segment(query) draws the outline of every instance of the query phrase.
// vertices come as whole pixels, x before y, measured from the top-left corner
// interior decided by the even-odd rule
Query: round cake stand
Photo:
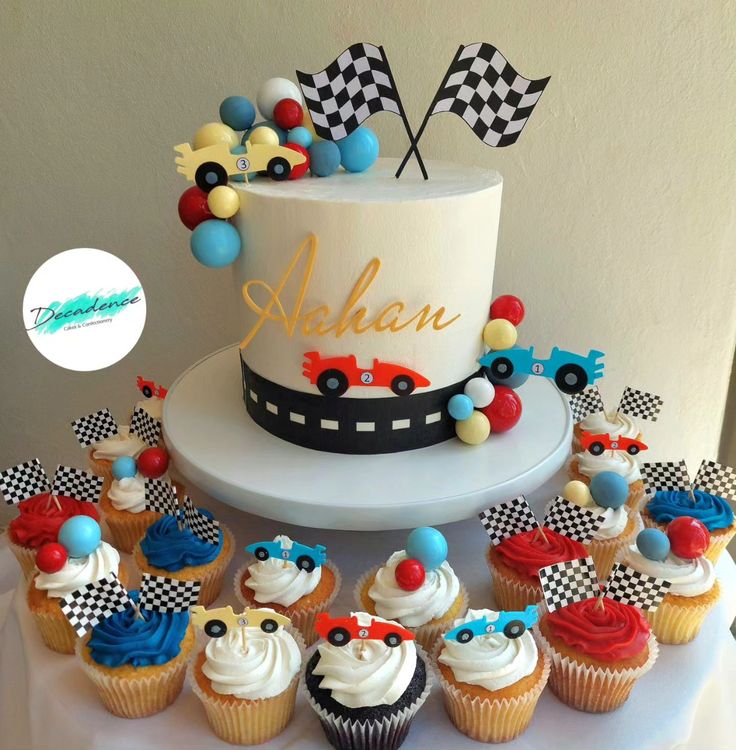
[[[535,490],[557,472],[569,454],[573,421],[565,398],[547,379],[532,377],[518,390],[523,402],[523,415],[518,425],[509,433],[493,435],[481,446],[468,446],[455,439],[423,449],[382,455],[350,455],[326,453],[299,447],[272,436],[252,421],[243,404],[238,347],[234,345],[215,352],[189,368],[174,383],[164,402],[164,438],[181,473],[194,484],[223,502],[261,516],[296,525],[332,529],[369,531],[442,524],[469,518],[490,505]]]

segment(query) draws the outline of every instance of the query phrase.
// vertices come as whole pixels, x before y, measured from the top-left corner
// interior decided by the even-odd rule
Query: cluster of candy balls
[[[138,474],[146,478],[157,479],[163,476],[169,468],[169,456],[167,451],[160,447],[152,447],[143,451],[138,455],[137,459],[129,456],[122,456],[115,459],[111,468],[113,477],[117,480],[134,477]]]
[[[341,167],[348,172],[363,172],[372,166],[379,154],[379,141],[371,129],[361,126],[343,139],[336,141],[323,140],[316,135],[308,115],[304,111],[300,87],[286,78],[272,78],[263,83],[257,92],[256,105],[263,120],[256,123],[256,108],[246,96],[228,96],[219,106],[220,122],[207,123],[197,130],[193,142],[194,150],[214,145],[225,144],[232,154],[246,154],[246,143],[279,146],[301,153],[305,158],[305,162],[292,168],[287,179],[296,181],[309,171],[314,177],[329,177]],[[227,222],[240,210],[240,194],[228,185],[218,185],[207,193],[195,185],[186,190],[179,199],[178,210],[182,223],[192,231],[191,250],[199,262],[208,267],[223,267],[233,262],[241,251],[240,234]],[[247,178],[242,174],[229,177],[234,181],[243,182]],[[248,179],[257,178],[253,173]]]
[[[463,393],[452,396],[448,403],[448,411],[451,417],[456,420],[456,436],[465,443],[475,445],[484,442],[492,432],[501,433],[512,429],[520,420],[522,413],[522,402],[515,390],[527,381],[528,375],[517,373],[506,379],[503,384],[495,383],[491,372],[486,372],[485,376],[472,377],[466,384]],[[483,330],[483,339],[486,346],[493,351],[514,348],[517,340],[517,327],[524,319],[525,309],[521,299],[512,295],[502,295],[492,302],[490,309],[490,319]]]
[[[438,530],[431,527],[420,527],[412,531],[408,536],[405,548],[407,559],[401,561],[395,568],[395,576],[397,585],[404,591],[414,591],[420,588],[425,580],[427,571],[436,570],[447,559],[448,547],[445,537]]]
[[[62,569],[69,558],[84,558],[93,553],[99,546],[101,542],[101,530],[98,522],[86,515],[78,515],[70,518],[60,527],[57,538],[57,542],[46,543],[37,550],[35,560],[37,568],[44,573],[56,573]]]

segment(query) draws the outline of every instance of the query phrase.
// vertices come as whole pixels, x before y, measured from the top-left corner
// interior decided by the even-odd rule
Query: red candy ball
[[[522,401],[515,391],[505,386],[496,385],[494,399],[489,405],[481,409],[491,424],[491,433],[498,433],[510,430],[518,423],[522,414]]]
[[[688,515],[673,519],[667,526],[667,535],[669,539],[672,553],[679,557],[686,559],[695,559],[702,556],[710,543],[710,534],[707,527],[700,521]]]
[[[273,112],[273,120],[277,126],[283,129],[288,130],[301,125],[303,121],[303,107],[294,99],[287,98],[279,101],[275,106]]]
[[[523,302],[517,297],[513,295],[502,295],[492,302],[490,309],[490,320],[503,319],[510,321],[514,326],[518,326],[523,320],[525,315],[525,308]]]
[[[169,456],[165,448],[153,447],[145,450],[140,454],[136,460],[138,472],[144,477],[154,479],[159,478],[165,474],[168,468],[169,462]]]
[[[425,579],[425,569],[421,562],[415,559],[409,558],[401,562],[396,566],[395,571],[396,581],[400,588],[407,591],[413,591],[418,589],[423,583]]]
[[[203,191],[197,186],[192,186],[185,191],[181,196],[178,203],[178,210],[179,216],[182,222],[188,229],[192,230],[203,221],[215,218],[208,206],[208,194]]]
[[[68,558],[67,549],[60,544],[55,542],[51,542],[43,545],[37,550],[35,560],[37,568],[42,572],[47,573],[55,573],[61,570],[64,566]]]
[[[293,180],[301,178],[308,170],[310,163],[309,153],[305,148],[298,144],[292,143],[286,143],[284,147],[298,152],[302,154],[306,157],[306,161],[302,164],[293,167],[289,175],[288,179]]]

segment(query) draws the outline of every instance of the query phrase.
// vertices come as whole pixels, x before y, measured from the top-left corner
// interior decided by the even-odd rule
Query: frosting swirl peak
[[[255,592],[254,597],[258,603],[275,603],[287,607],[293,604],[298,600],[314,591],[321,579],[322,566],[317,566],[310,572],[301,569],[293,562],[272,557],[248,566],[249,577],[244,584]]]
[[[545,527],[544,532],[546,540],[535,530],[522,532],[506,539],[496,546],[495,550],[501,558],[508,566],[534,580],[539,581],[539,569],[556,563],[587,557],[588,553],[585,547],[579,542],[564,536],[553,530]]]
[[[197,566],[209,563],[216,559],[223,545],[223,531],[220,527],[218,543],[213,545],[199,538],[185,525],[180,531],[176,517],[164,515],[150,526],[140,544],[141,550],[151,565],[174,573],[188,566]],[[204,509],[199,510],[210,518],[212,513]]]
[[[591,478],[604,471],[610,471],[620,475],[630,484],[641,479],[640,469],[636,458],[623,451],[605,451],[602,455],[596,456],[587,451],[574,454],[574,458],[578,463],[578,469],[580,473]]]
[[[646,509],[656,522],[665,525],[676,518],[686,515],[693,517],[700,521],[711,531],[730,527],[734,520],[734,513],[727,500],[721,497],[698,490],[693,490],[694,501],[689,492],[683,491],[668,490],[666,491],[657,491],[647,505]]]

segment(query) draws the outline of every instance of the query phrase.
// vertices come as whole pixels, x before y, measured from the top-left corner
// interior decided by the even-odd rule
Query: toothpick
[[[540,537],[544,540],[545,543],[548,543],[548,540],[541,525],[539,525],[536,530],[535,536],[534,537],[534,541],[538,541]]]
[[[140,605],[136,602],[132,600],[131,599],[131,603],[134,610],[136,614],[136,619],[145,620],[145,618],[142,614],[141,610],[140,609]]]
[[[241,636],[243,651],[247,653],[247,639],[246,628],[245,626],[241,626],[240,631],[241,629]]]
[[[359,659],[364,660],[365,656],[365,650],[366,646],[365,643],[365,639],[361,639],[359,651],[358,656]]]
[[[61,511],[62,509],[61,505],[58,498],[55,494],[51,494],[51,498],[55,504],[58,510]]]
[[[596,610],[605,610],[604,600],[604,596],[599,594],[596,604],[594,608]]]

